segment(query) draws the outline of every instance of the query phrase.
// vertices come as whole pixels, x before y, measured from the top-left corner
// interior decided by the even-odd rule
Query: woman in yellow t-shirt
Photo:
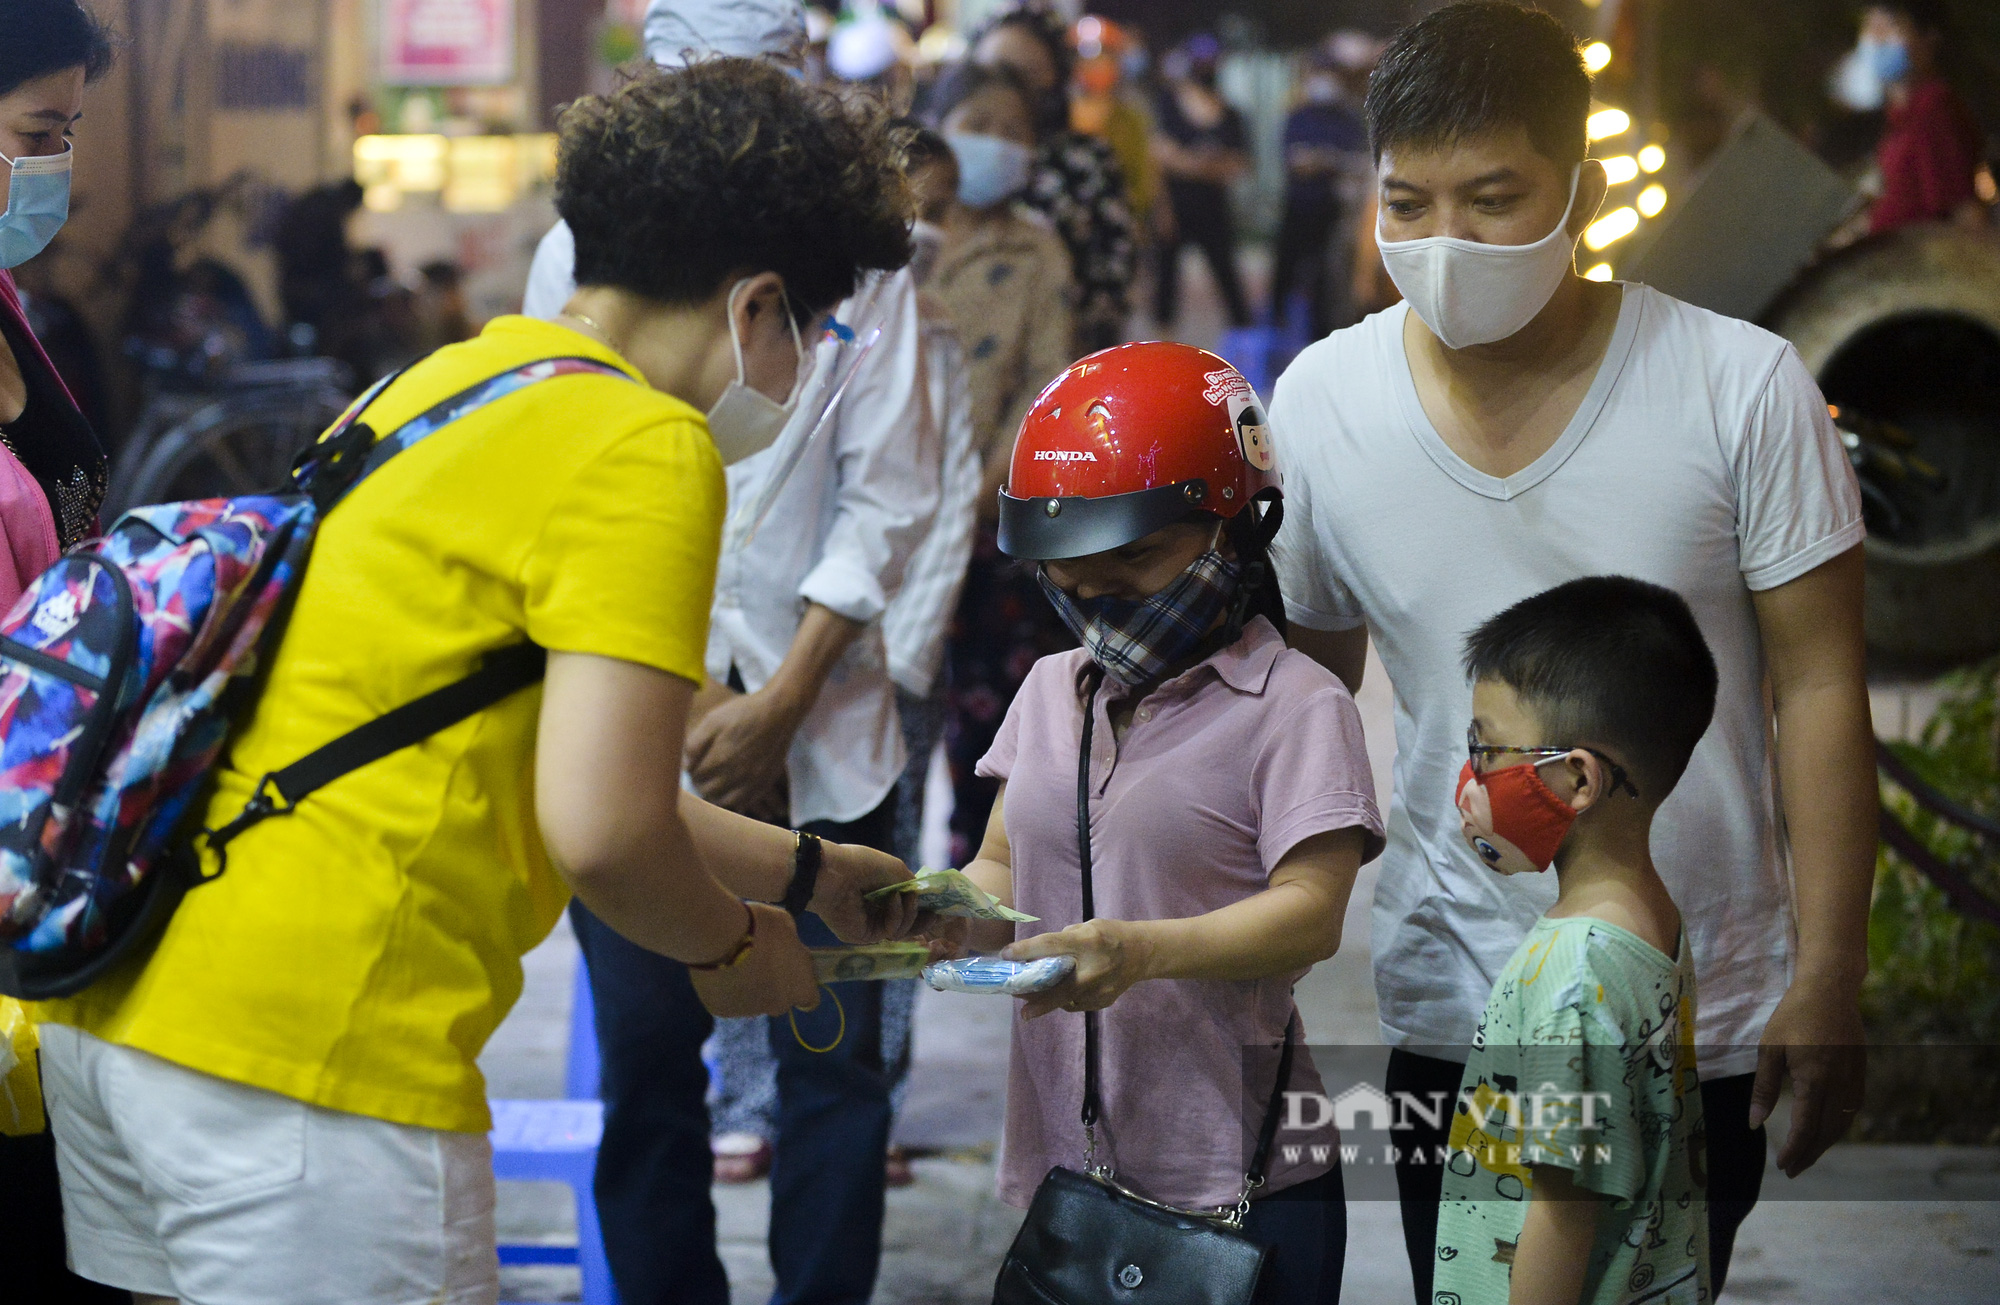
[[[77,996],[41,1008],[42,1067],[63,1170],[71,1262],[84,1276],[154,1298],[232,1305],[493,1300],[497,1289],[488,1115],[476,1055],[521,990],[520,956],[548,933],[572,891],[602,920],[644,947],[690,964],[701,997],[718,1014],[774,1013],[816,1002],[811,965],[785,909],[813,909],[849,941],[908,931],[913,908],[866,909],[862,893],[908,875],[896,860],[860,847],[828,845],[708,807],[677,788],[685,724],[702,664],[725,498],[723,464],[769,444],[795,403],[805,330],[870,270],[907,260],[906,200],[883,122],[751,60],[713,59],[574,103],[562,119],[557,205],[575,235],[578,291],[557,323],[507,317],[413,366],[370,406],[368,423],[384,433],[469,385],[537,359],[582,356],[617,369],[536,382],[457,421],[373,474],[327,518],[264,692],[221,767],[206,825],[239,812],[259,776],[471,669],[487,653],[528,639],[549,650],[545,684],[344,777],[230,843],[227,870],[186,897],[154,951]]]

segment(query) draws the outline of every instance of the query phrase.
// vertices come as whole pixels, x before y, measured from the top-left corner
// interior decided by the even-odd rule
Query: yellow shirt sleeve
[[[689,417],[647,425],[614,442],[578,470],[555,500],[524,565],[525,611],[529,637],[549,650],[593,654],[633,661],[701,683],[726,496],[723,468],[702,421]]]

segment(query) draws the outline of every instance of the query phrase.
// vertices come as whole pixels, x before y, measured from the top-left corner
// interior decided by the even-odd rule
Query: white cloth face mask
[[[795,319],[782,301],[779,307],[791,329],[798,360],[794,382],[788,398],[781,404],[746,383],[742,341],[736,327],[734,307],[738,295],[751,281],[747,277],[732,286],[727,307],[737,375],[707,413],[709,432],[724,465],[732,465],[771,447],[789,422],[806,378],[806,351]]]
[[[1412,310],[1447,348],[1460,349],[1506,339],[1524,328],[1542,311],[1573,266],[1575,239],[1567,232],[1580,178],[1580,164],[1572,174],[1568,206],[1552,232],[1541,240],[1526,245],[1495,245],[1442,236],[1392,242],[1377,238],[1386,269]]]

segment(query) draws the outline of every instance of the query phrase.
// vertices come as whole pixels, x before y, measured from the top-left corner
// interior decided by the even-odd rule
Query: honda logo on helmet
[[[1038,461],[1071,462],[1097,462],[1094,453],[1086,451],[1050,450],[1035,450],[1032,459]]]

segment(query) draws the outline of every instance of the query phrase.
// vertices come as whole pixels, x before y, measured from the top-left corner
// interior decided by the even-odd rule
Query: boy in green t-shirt
[[[1713,658],[1685,601],[1667,589],[1624,577],[1591,577],[1545,591],[1492,618],[1469,636],[1464,662],[1474,687],[1468,762],[1457,785],[1464,835],[1489,866],[1503,875],[1556,868],[1559,897],[1502,969],[1474,1038],[1453,1120],[1436,1247],[1435,1305],[1700,1305],[1710,1297],[1702,1114],[1694,1054],[1695,971],[1678,913],[1650,858],[1653,815],[1674,787],[1711,718],[1717,682]]]

